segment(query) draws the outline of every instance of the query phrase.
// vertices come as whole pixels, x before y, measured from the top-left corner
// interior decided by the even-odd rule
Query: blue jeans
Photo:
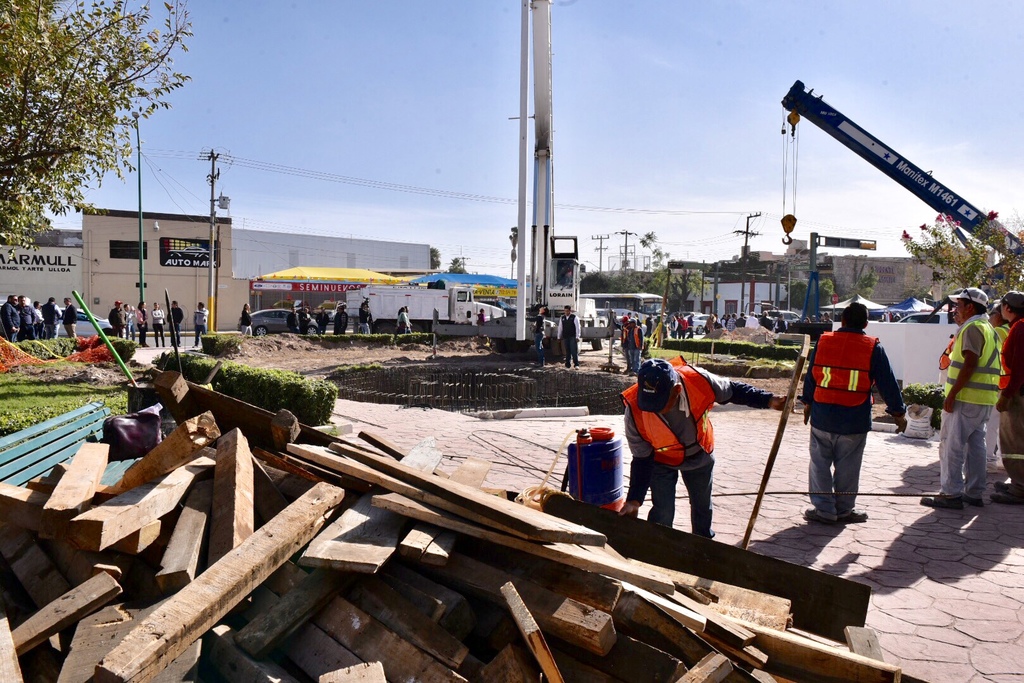
[[[195,325],[195,346],[199,346],[201,337],[207,331],[205,325]]]
[[[951,496],[967,495],[980,500],[987,485],[985,436],[991,410],[990,406],[966,403],[958,400],[954,402],[954,409],[952,413],[943,412],[942,419],[940,459],[941,493]]]
[[[568,368],[572,364],[579,368],[578,339],[575,337],[567,337],[562,340],[565,347],[565,367]]]
[[[673,526],[677,478],[680,472],[690,500],[691,524],[692,533],[708,538],[714,538],[712,527],[713,508],[712,504],[713,472],[714,463],[695,470],[680,470],[655,462],[653,470],[650,491],[653,506],[648,516],[648,521],[670,527]]]
[[[810,441],[809,487],[812,492],[858,492],[859,477],[866,441],[866,433],[843,435],[812,427]],[[834,520],[847,515],[854,509],[856,496],[837,496],[820,494],[810,496],[810,501],[819,514],[826,519]]]
[[[638,372],[641,361],[641,357],[642,349],[630,348],[626,350],[627,364],[627,372]]]
[[[544,333],[535,333],[535,346],[537,353],[539,366],[543,367],[545,363],[544,349],[543,347]]]

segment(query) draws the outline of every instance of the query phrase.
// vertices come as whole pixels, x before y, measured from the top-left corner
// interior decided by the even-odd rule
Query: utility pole
[[[746,313],[744,305],[744,296],[748,264],[749,244],[749,238],[752,236],[759,236],[761,233],[754,232],[752,233],[750,229],[750,219],[762,216],[760,212],[746,216],[746,228],[742,231],[734,231],[734,234],[740,235],[744,235],[744,244],[742,252],[742,264],[741,287],[739,306],[739,313]],[[753,292],[751,292],[751,298],[753,298]]]
[[[621,270],[625,271],[628,263],[629,255],[628,237],[631,235],[637,236],[637,233],[626,230],[615,232],[617,234],[624,235],[624,248],[622,266]]]
[[[716,316],[720,316],[718,300],[719,294],[720,261],[716,261],[714,271],[712,311]]]
[[[215,259],[216,251],[216,195],[215,188],[216,182],[219,178],[219,172],[216,168],[216,163],[219,156],[211,149],[206,158],[211,161],[211,171],[207,178],[211,188],[210,199],[210,231],[208,251],[209,255],[209,268],[208,301],[207,306],[209,318],[208,331],[212,333],[216,331],[216,317],[215,313],[216,287]]]
[[[594,235],[591,239],[599,241],[600,246],[595,250],[599,252],[599,272],[603,271],[603,253],[607,248],[603,244],[604,241],[610,239],[610,235]]]

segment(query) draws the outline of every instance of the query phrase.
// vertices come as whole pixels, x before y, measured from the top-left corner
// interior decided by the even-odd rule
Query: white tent
[[[829,306],[826,305],[821,307],[823,309],[827,308],[832,309],[844,309],[853,303],[859,303],[864,305],[869,311],[886,309],[885,305],[875,303],[859,295],[855,295],[855,296],[845,301],[839,302],[833,305]]]

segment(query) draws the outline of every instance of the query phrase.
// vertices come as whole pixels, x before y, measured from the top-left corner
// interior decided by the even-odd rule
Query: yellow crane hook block
[[[786,234],[782,239],[783,244],[789,245],[793,242],[793,238],[790,235],[795,228],[797,221],[796,217],[792,214],[786,214],[780,221],[784,231]]]

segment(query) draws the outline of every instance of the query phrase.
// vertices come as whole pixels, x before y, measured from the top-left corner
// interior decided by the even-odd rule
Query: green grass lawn
[[[64,413],[93,401],[103,401],[111,410],[114,415],[127,413],[127,390],[120,386],[99,386],[87,383],[60,383],[48,381],[44,378],[28,376],[15,373],[0,374],[0,436],[6,435]]]

